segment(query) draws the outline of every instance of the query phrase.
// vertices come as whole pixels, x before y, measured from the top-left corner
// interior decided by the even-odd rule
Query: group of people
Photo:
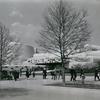
[[[50,73],[52,77],[51,79],[56,80],[56,79],[60,79],[62,76],[62,71],[61,70],[57,70],[55,67],[55,69],[50,72]],[[46,79],[47,75],[47,71],[45,67],[43,70],[43,79]]]
[[[13,69],[11,72],[12,76],[15,81],[17,81],[18,78],[19,80],[19,73],[20,75],[19,71]]]
[[[55,80],[59,79],[58,80],[62,77],[62,71],[60,70],[56,70],[56,67],[54,71],[51,71],[51,74],[52,78],[51,79]]]
[[[31,71],[30,72],[27,68],[26,73],[26,77],[27,79],[31,76],[29,75],[32,75],[34,79],[35,77],[35,70]]]
[[[75,68],[72,67],[70,70],[71,77],[70,81],[76,81],[77,76],[77,72],[76,72]],[[83,81],[85,78],[84,70],[82,68],[80,71],[80,79],[81,77]]]
[[[62,70],[57,70],[56,68],[50,72],[51,76],[51,79],[56,80],[58,79],[58,81],[61,77],[62,79]],[[70,70],[70,76],[71,74],[70,81],[76,81],[77,76],[77,72],[75,68],[73,66]],[[13,69],[11,73],[12,76],[15,81],[17,81],[18,78],[19,80],[20,73],[21,72]],[[25,73],[27,80],[30,76],[31,75],[32,75],[34,79],[36,75],[35,74],[35,70],[33,70],[30,72],[31,71],[27,69],[26,71],[26,75]],[[94,75],[94,79],[95,81],[98,80],[100,81],[100,77],[98,68],[95,68]],[[43,68],[43,73],[42,71],[43,75],[43,79],[46,79],[47,77],[47,72],[46,68]],[[84,71],[82,68],[80,71],[80,79],[81,77],[84,81],[85,77]]]
[[[11,70],[10,75],[12,76],[12,80],[13,78],[16,82],[22,74],[22,72],[18,70],[12,69],[12,72]],[[27,79],[31,76],[29,75],[33,75],[33,78],[35,78],[35,71],[34,70],[30,71],[30,70],[26,68],[25,75]]]
[[[76,81],[77,75],[77,74],[76,70],[72,67],[70,70],[71,77],[70,81]],[[99,80],[100,82],[100,77],[98,68],[95,68],[94,73],[94,81]],[[85,74],[83,69],[81,69],[80,72],[80,79],[81,77],[84,81],[85,77]]]

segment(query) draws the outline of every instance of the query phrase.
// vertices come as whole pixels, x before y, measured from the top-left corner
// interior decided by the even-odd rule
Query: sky
[[[0,0],[0,22],[1,22],[7,26],[10,30],[10,34],[19,38],[20,38],[21,42],[25,44],[30,45],[34,47],[37,47],[37,45],[35,41],[38,40],[39,36],[39,33],[41,29],[41,25],[43,22],[43,16],[48,6],[55,0]],[[88,43],[96,45],[100,45],[100,0],[65,0],[70,2],[75,6],[80,8],[84,8],[88,10],[88,20],[91,27],[90,27],[92,32],[91,41]]]

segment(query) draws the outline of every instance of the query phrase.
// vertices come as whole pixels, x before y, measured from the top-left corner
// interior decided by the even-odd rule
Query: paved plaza
[[[14,80],[8,81],[0,81],[0,100],[100,100],[100,90],[98,89],[91,89],[77,88],[67,87],[51,86],[46,85],[49,84],[54,84],[58,82],[59,83],[63,82],[61,81],[63,80],[51,80],[51,77],[50,76],[45,80],[42,79],[42,76],[36,76],[36,77],[34,80],[32,77],[29,79],[28,80],[24,78],[25,77],[19,79],[19,80],[15,82]],[[95,82],[93,81],[93,77],[87,77],[87,81],[88,80],[94,84],[100,84],[100,82],[99,81]],[[66,80],[69,82],[70,77],[68,77],[70,76],[66,77]],[[79,77],[78,78],[79,80]]]

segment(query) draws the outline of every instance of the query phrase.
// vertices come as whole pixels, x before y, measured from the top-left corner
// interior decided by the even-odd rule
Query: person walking
[[[96,82],[96,77],[99,81],[100,80],[99,75],[98,68],[96,68],[94,74],[94,79]]]
[[[81,68],[80,73],[80,79],[81,77],[84,73],[83,68]]]
[[[80,76],[82,83],[83,85],[85,81],[85,76],[83,68],[80,70]]]
[[[27,80],[29,78],[30,74],[27,68],[26,73]]]
[[[74,72],[73,65],[70,70],[70,74],[71,76],[70,81],[73,81],[74,79]]]
[[[12,73],[14,79],[16,82],[18,78],[18,74],[16,70],[13,70]]]
[[[61,76],[62,78],[62,72],[63,71],[59,70],[58,81],[60,78]]]
[[[46,68],[44,68],[43,71],[43,79],[46,79],[47,73]]]
[[[55,67],[54,72],[54,80],[57,80],[57,69]]]
[[[49,72],[51,73],[51,79],[55,80],[54,79],[54,71]]]
[[[35,70],[33,70],[33,78],[35,78]]]
[[[19,71],[16,71],[17,77],[18,80],[19,78]]]
[[[73,81],[76,81],[77,75],[77,73],[75,69],[73,69]]]

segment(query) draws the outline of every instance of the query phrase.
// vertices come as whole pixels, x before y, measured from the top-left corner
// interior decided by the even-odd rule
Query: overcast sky
[[[6,25],[10,30],[11,34],[15,36],[15,35],[19,37],[23,43],[28,44],[34,46],[36,46],[35,41],[39,36],[39,32],[41,28],[41,24],[43,21],[43,15],[48,5],[53,1],[55,0],[0,0],[0,21]],[[70,1],[74,5],[78,7],[82,8],[82,7],[87,9],[88,10],[88,14],[89,16],[88,20],[91,26],[92,32],[92,36],[90,44],[100,45],[100,0],[67,0],[65,1]]]

